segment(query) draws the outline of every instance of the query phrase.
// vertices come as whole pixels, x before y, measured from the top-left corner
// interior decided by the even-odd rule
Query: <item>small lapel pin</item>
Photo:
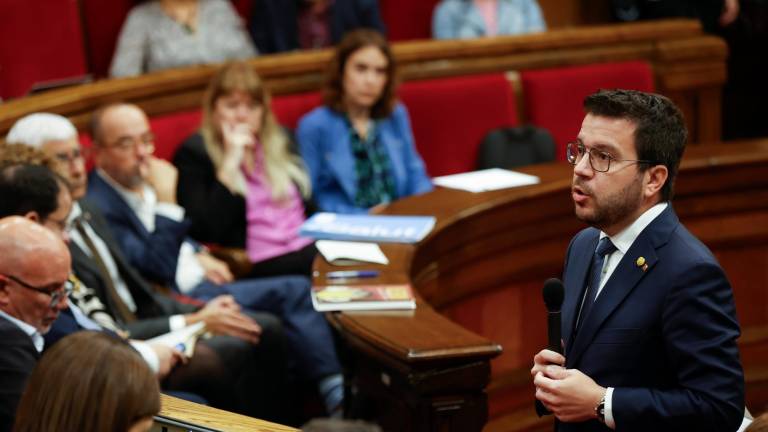
[[[644,267],[643,269],[644,271],[647,267],[645,258],[641,256],[642,257],[637,258],[636,263],[637,266],[640,267]]]
[[[648,266],[649,265],[645,264],[642,267],[642,269],[645,273],[648,269]]]

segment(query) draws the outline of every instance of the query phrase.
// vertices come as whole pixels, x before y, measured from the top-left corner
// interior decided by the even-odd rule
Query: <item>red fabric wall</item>
[[[391,41],[398,41],[418,39],[431,39],[431,33],[432,11],[439,0],[379,0],[381,16],[386,26],[388,39]]]
[[[24,96],[35,83],[85,75],[87,70],[77,0],[0,0],[0,97],[5,99]]]

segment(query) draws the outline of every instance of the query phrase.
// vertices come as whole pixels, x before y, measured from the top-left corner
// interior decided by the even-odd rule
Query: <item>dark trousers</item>
[[[283,329],[279,320],[270,314],[260,313],[250,313],[263,329],[258,345],[254,345],[241,339],[229,336],[216,336],[209,339],[201,339],[196,346],[194,354],[187,364],[175,368],[162,383],[162,387],[168,390],[194,393],[206,399],[212,406],[258,418],[285,424],[292,424],[295,420],[290,408],[289,383],[287,377]]]
[[[192,292],[193,296],[202,300],[207,300],[222,294],[231,294],[241,306],[249,309],[269,312],[278,316],[283,321],[288,347],[288,352],[295,361],[296,370],[300,378],[315,382],[324,377],[342,372],[337,357],[331,330],[324,317],[313,309],[310,293],[310,279],[299,276],[283,276],[279,277],[256,279],[247,279],[220,286],[207,282],[201,284]]]

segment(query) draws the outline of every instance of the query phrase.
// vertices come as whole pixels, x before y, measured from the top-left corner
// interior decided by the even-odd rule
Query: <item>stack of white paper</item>
[[[432,178],[435,185],[474,192],[481,192],[521,186],[536,184],[540,182],[539,178],[535,176],[513,171],[496,168]]]

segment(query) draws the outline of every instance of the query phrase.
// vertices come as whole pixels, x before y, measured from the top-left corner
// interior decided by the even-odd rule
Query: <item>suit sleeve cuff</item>
[[[610,429],[615,430],[616,426],[612,411],[612,397],[614,388],[609,386],[606,390],[605,399],[605,423]]]
[[[156,375],[159,371],[159,359],[157,355],[148,343],[142,341],[134,340],[130,340],[129,342],[134,349],[138,352],[148,365]]]
[[[187,326],[186,325],[186,320],[184,316],[185,315],[178,314],[180,315],[174,315],[169,318],[169,327],[170,331],[174,331],[182,329]]]

